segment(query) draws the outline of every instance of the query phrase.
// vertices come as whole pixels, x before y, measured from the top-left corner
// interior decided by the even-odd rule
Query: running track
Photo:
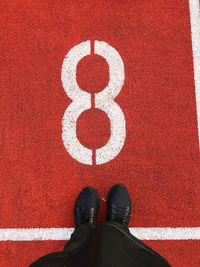
[[[19,267],[27,266],[33,261],[44,254],[62,249],[73,230],[73,208],[75,199],[83,187],[89,185],[97,187],[101,197],[101,210],[97,221],[101,222],[105,220],[106,207],[105,202],[107,192],[114,183],[124,183],[129,189],[133,204],[133,213],[130,224],[132,233],[166,257],[174,267],[200,267],[200,183],[199,146],[200,116],[200,12],[198,0],[106,1],[38,1],[10,0],[1,2],[0,30],[1,34],[1,80],[0,119],[1,123],[0,208],[0,249],[1,255],[0,266]],[[72,70],[74,57],[78,59],[80,50],[74,54],[70,62],[68,53],[75,47],[88,43],[90,49],[87,56],[79,60],[76,69]],[[65,88],[74,81],[80,89],[88,92],[87,97],[83,93],[70,97],[75,91],[73,83],[69,90]],[[102,91],[111,83],[110,91],[105,98],[97,97],[97,93]],[[98,41],[103,58],[94,48]],[[103,150],[99,150],[107,144],[111,135],[113,142]],[[114,99],[106,100],[118,90]],[[76,134],[81,145],[77,148]],[[86,163],[80,163],[80,154],[82,158]],[[65,66],[64,57],[68,60]],[[98,164],[101,160],[107,163]]]

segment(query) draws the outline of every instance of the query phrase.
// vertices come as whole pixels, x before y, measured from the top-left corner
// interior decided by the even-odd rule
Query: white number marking
[[[96,164],[102,164],[111,160],[119,154],[124,144],[126,134],[125,117],[120,107],[114,100],[121,90],[124,82],[124,65],[122,59],[117,51],[113,47],[102,41],[95,41],[94,46],[94,53],[104,57],[109,66],[110,79],[107,87],[102,91],[95,94],[95,108],[102,110],[106,113],[110,120],[111,128],[111,135],[109,140],[105,146],[96,150]],[[92,150],[87,148],[80,144],[79,140],[77,139],[76,128],[76,123],[78,118],[82,112],[91,108],[91,94],[80,89],[76,80],[76,68],[79,61],[84,57],[91,54],[91,41],[87,41],[75,46],[70,50],[63,61],[61,77],[63,87],[66,93],[73,101],[66,110],[64,114],[62,123],[63,127],[62,136],[63,142],[69,154],[75,159],[81,163],[85,164],[92,165]]]

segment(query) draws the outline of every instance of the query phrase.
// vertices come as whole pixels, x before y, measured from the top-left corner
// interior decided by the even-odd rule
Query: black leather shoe
[[[100,200],[99,195],[96,189],[92,187],[85,187],[80,193],[77,199],[76,200],[74,211],[74,216],[75,228],[78,228],[81,224],[88,223],[96,224],[97,214],[99,210],[100,206]]]
[[[110,190],[108,194],[107,201],[107,221],[116,222],[126,226],[128,226],[129,220],[130,222],[131,210],[131,199],[127,189],[124,185],[120,184],[116,184],[118,185],[114,185]]]

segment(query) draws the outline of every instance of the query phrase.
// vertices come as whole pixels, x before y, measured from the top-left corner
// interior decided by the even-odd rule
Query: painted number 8
[[[121,90],[124,83],[124,65],[122,59],[116,50],[105,42],[101,41],[94,41],[94,53],[103,57],[107,62],[109,66],[109,75],[110,77],[109,82],[106,88],[94,96],[95,108],[99,109],[105,112],[110,120],[111,132],[110,138],[106,145],[96,150],[96,164],[99,165],[110,161],[119,154],[124,144],[126,133],[125,117],[120,107],[114,100]],[[91,94],[80,89],[76,80],[76,68],[79,61],[84,57],[91,54],[91,41],[86,41],[74,46],[65,57],[62,66],[61,78],[63,87],[66,93],[73,101],[65,111],[62,122],[62,137],[64,145],[70,155],[79,162],[85,164],[92,165],[92,150],[87,148],[80,143],[77,137],[76,130],[76,123],[78,118],[82,112],[91,108]]]

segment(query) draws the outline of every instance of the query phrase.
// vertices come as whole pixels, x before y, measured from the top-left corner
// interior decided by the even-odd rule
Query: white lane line
[[[193,58],[194,72],[195,90],[196,96],[197,116],[198,125],[199,143],[199,147],[200,145],[200,7],[199,0],[189,0],[190,14],[191,27],[192,41]]]
[[[132,234],[138,238],[142,240],[182,240],[199,239],[200,241],[200,227],[182,227],[178,228],[162,227],[157,227],[153,228],[129,228]]]
[[[5,229],[0,229],[0,241],[35,241],[56,240],[69,240],[75,228],[7,228]],[[133,235],[142,240],[189,240],[193,239],[200,240],[200,227],[182,227],[178,228],[160,227],[151,228],[139,227],[134,228],[128,228]]]

